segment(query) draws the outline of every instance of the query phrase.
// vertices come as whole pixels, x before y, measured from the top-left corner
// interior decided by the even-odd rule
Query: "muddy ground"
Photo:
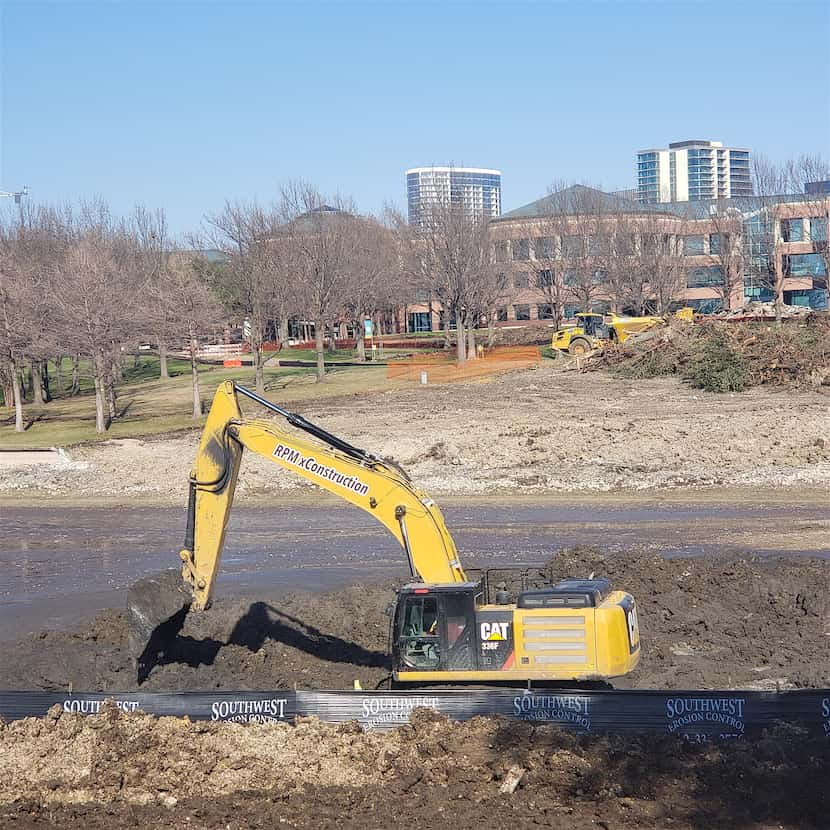
[[[119,713],[113,705],[97,716],[70,715],[55,707],[47,717],[0,726],[0,823],[7,828],[168,828],[387,828],[402,822],[408,827],[585,828],[826,828],[830,796],[825,780],[830,767],[830,742],[794,734],[774,735],[718,745],[692,745],[664,736],[604,737],[575,736],[550,727],[485,718],[454,724],[427,710],[415,710],[411,725],[383,733],[363,733],[355,723],[331,727],[309,718],[295,726],[214,724]],[[513,793],[504,785],[519,780]]]
[[[755,388],[743,393],[721,395],[694,390],[673,378],[631,381],[613,378],[602,371],[579,375],[547,361],[543,367],[470,383],[406,388],[300,403],[278,400],[360,447],[395,459],[405,466],[417,484],[435,495],[611,491],[688,487],[812,487],[830,484],[830,443],[828,394]],[[175,437],[143,440],[129,439],[69,449],[67,462],[57,466],[0,468],[0,494],[22,496],[57,495],[83,502],[93,496],[185,503],[187,479],[197,444],[196,432]],[[263,494],[311,486],[264,459],[248,456],[239,480],[240,494]]]
[[[644,647],[640,665],[631,676],[614,681],[619,688],[733,689],[764,689],[830,686],[830,565],[825,561],[796,558],[735,559],[707,557],[665,559],[657,553],[600,553],[593,551],[568,551],[552,559],[551,577],[606,575],[637,598]],[[146,690],[264,689],[287,688],[330,689],[351,688],[356,678],[368,689],[386,677],[389,621],[383,610],[394,597],[393,582],[354,587],[331,593],[218,599],[208,612],[190,614],[172,648],[153,666],[142,687]],[[93,623],[72,631],[44,631],[17,642],[0,644],[0,688],[91,691],[127,690],[138,688],[128,652],[125,612],[112,609],[99,615]]]

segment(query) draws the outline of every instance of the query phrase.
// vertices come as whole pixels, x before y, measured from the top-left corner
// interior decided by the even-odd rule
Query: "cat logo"
[[[481,641],[503,641],[507,639],[509,622],[482,622],[480,627],[481,637]]]

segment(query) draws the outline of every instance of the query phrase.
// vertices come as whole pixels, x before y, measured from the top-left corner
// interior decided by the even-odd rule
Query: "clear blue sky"
[[[220,209],[226,197],[271,200],[284,180],[303,176],[324,191],[352,196],[364,211],[378,211],[387,199],[403,206],[405,167],[449,163],[501,168],[505,211],[540,197],[553,180],[582,180],[613,189],[633,186],[636,150],[690,138],[716,139],[782,160],[804,152],[827,155],[830,144],[830,5],[826,2],[678,2],[420,3],[60,2],[3,2],[0,190],[30,185],[32,199],[50,202],[100,194],[121,212],[138,202],[166,209],[174,232],[197,229],[204,213]]]

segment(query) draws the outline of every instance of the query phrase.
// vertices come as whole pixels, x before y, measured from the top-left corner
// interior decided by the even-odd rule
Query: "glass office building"
[[[709,141],[684,141],[670,144],[667,149],[651,149],[640,151],[637,155],[638,199],[641,203],[648,204],[683,201],[698,201],[752,196],[753,192],[750,165],[750,150],[724,147],[721,142]]]
[[[449,204],[462,208],[474,217],[498,217],[501,213],[501,172],[493,169],[458,167],[422,167],[406,170],[408,218],[410,224],[419,226],[423,222],[429,207],[436,204]]]

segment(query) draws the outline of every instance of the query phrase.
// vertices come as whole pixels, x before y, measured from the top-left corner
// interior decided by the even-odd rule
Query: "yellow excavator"
[[[128,597],[133,656],[140,660],[149,643],[163,639],[169,626],[179,627],[189,609],[200,611],[208,608],[219,566],[243,451],[249,449],[369,513],[392,533],[405,552],[413,580],[399,589],[392,614],[392,681],[396,686],[459,683],[556,684],[565,681],[606,681],[634,670],[641,653],[636,604],[631,594],[613,589],[606,578],[570,579],[520,591],[515,598],[501,585],[492,598],[486,576],[478,580],[468,580],[439,508],[427,494],[416,487],[398,464],[363,451],[301,417],[230,381],[218,387],[203,430],[191,476],[181,574],[170,580],[149,579],[135,585]],[[239,406],[240,395],[279,415],[304,436],[285,429],[274,420],[244,418]]]

